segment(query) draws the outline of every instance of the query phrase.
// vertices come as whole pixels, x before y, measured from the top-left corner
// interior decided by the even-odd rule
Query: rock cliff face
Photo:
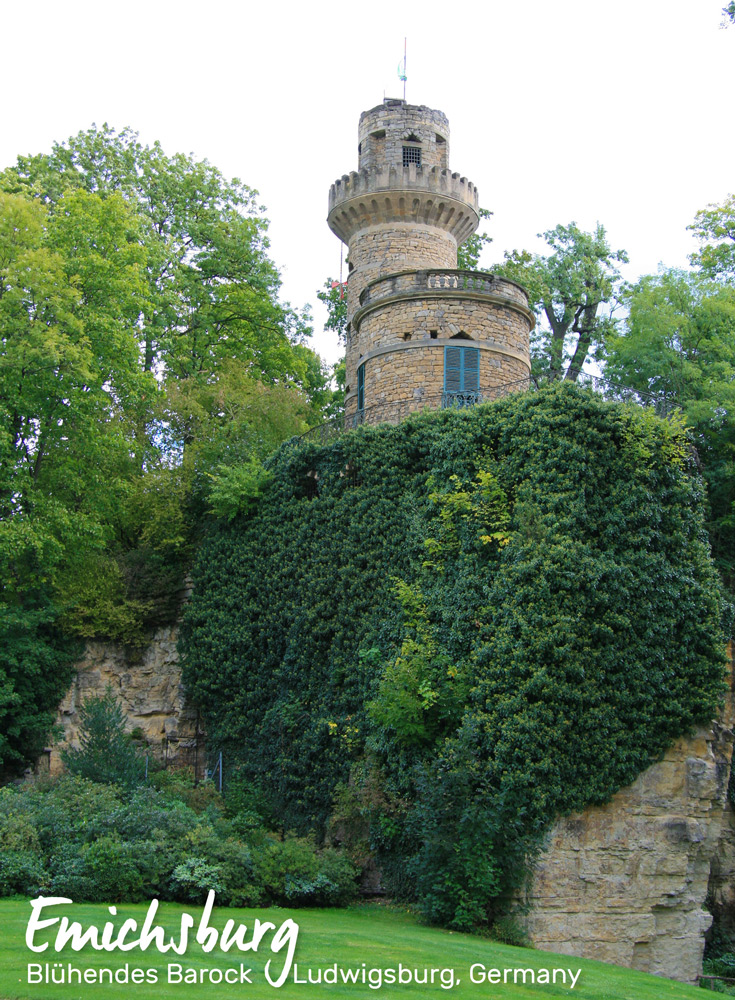
[[[549,833],[524,900],[528,911],[521,918],[535,947],[600,960],[693,983],[701,973],[704,935],[714,919],[706,907],[713,892],[724,907],[734,895],[735,851],[735,822],[726,799],[733,746],[733,706],[731,697],[721,720],[690,738],[680,739],[630,786],[618,792],[608,804],[559,819]]]
[[[90,642],[78,664],[75,680],[59,708],[57,723],[63,727],[63,740],[56,743],[50,751],[48,761],[51,772],[56,773],[62,768],[60,752],[65,746],[78,746],[79,707],[87,697],[104,694],[108,686],[120,701],[127,716],[129,731],[139,730],[150,752],[159,758],[204,767],[203,738],[198,726],[197,712],[187,705],[181,680],[176,625],[158,629],[145,649],[136,651],[110,643]]]

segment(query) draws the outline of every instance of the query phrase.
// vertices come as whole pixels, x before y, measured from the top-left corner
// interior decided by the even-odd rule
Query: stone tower
[[[349,276],[347,286],[346,420],[350,422],[395,420],[416,409],[468,404],[493,397],[514,386],[523,387],[530,371],[529,334],[534,322],[525,291],[516,283],[484,273],[457,270],[457,249],[479,225],[477,189],[470,181],[449,169],[449,125],[443,112],[387,98],[382,104],[362,114],[359,121],[358,170],[337,180],[330,189],[328,225],[348,247]]]

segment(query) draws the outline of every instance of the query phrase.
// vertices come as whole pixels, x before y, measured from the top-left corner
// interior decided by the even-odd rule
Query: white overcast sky
[[[629,250],[628,278],[656,270],[658,264],[683,267],[696,244],[686,229],[697,210],[735,190],[735,27],[720,29],[722,0],[468,0],[461,3],[409,2],[312,3],[137,0],[116,3],[45,0],[0,0],[2,21],[0,167],[11,164],[18,153],[40,152],[93,123],[135,128],[146,143],[159,139],[167,153],[192,152],[257,189],[271,221],[271,253],[283,276],[284,297],[296,305],[317,304],[314,292],[339,271],[340,245],[325,224],[328,189],[333,180],[357,167],[357,125],[360,112],[402,92],[396,71],[408,36],[408,101],[442,110],[450,118],[450,165],[478,185],[481,204],[495,213],[489,229],[495,240],[482,262],[488,268],[509,248],[543,249],[535,234],[572,219],[587,230],[601,221],[614,247]],[[330,362],[340,354],[334,338],[320,334],[323,314],[315,308],[316,346]]]

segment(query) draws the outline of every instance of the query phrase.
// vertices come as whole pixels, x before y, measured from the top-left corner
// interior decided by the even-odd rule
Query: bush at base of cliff
[[[218,905],[251,906],[278,904],[332,906],[346,904],[356,894],[356,867],[336,850],[319,851],[311,840],[281,839],[277,833],[224,817],[217,808],[198,813],[184,803],[147,785],[132,792],[119,785],[107,785],[73,776],[59,778],[0,789],[0,896],[17,894],[66,896],[78,902],[134,902],[152,898],[202,903],[210,889],[216,892]]]

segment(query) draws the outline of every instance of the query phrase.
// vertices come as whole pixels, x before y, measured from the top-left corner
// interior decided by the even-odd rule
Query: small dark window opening
[[[450,339],[458,340],[456,339],[464,340],[472,340],[473,338],[464,331],[461,331],[454,335]]]
[[[364,409],[364,364],[362,364],[358,367],[357,374],[357,406],[358,412],[362,412]]]
[[[438,331],[436,330],[431,330],[430,333],[430,338],[433,339],[437,339]]]
[[[437,144],[444,144],[446,143],[446,139],[444,137],[437,133],[436,135],[435,133],[435,139]]]
[[[419,137],[412,133],[406,137],[404,141],[409,142],[419,143],[420,141]]]
[[[386,134],[385,130],[379,130],[370,134],[370,137],[374,139],[384,139]]]
[[[318,496],[318,475],[315,471],[310,470],[303,479],[302,484],[302,496],[307,499],[312,500]]]
[[[355,487],[361,485],[361,479],[357,468],[351,459],[340,474],[340,478],[344,478],[345,484],[349,487]]]
[[[407,332],[403,334],[403,340],[406,341],[410,341],[412,336],[411,332]]]
[[[405,167],[414,164],[420,167],[421,163],[421,150],[419,147],[407,146],[403,146],[403,166]]]
[[[359,143],[358,146],[358,155],[361,155],[362,151],[362,143]]]

